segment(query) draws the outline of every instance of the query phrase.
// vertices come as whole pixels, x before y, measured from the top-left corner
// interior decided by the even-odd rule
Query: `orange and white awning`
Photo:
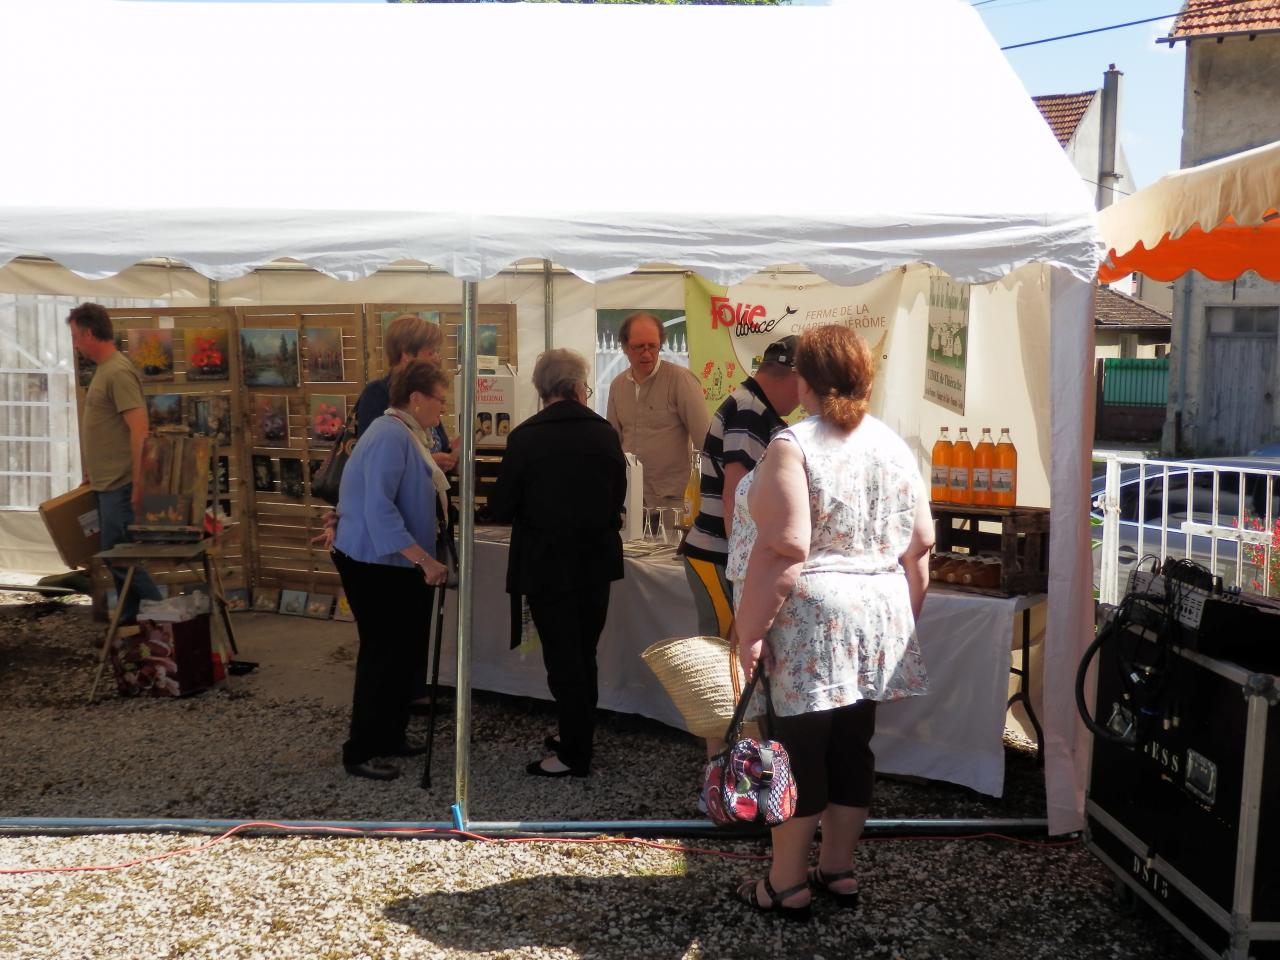
[[[1252,270],[1269,281],[1280,280],[1280,141],[1164,176],[1151,186],[1101,211],[1098,224],[1109,253],[1099,272],[1099,280],[1106,284],[1136,271],[1157,280],[1170,281],[1193,269],[1211,280],[1226,281]]]

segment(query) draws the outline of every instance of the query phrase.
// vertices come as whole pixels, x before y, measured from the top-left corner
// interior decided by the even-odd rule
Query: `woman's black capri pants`
[[[870,806],[874,775],[874,756],[870,744],[875,728],[876,701],[863,700],[851,705],[825,711],[775,718],[772,736],[786,747],[797,789],[796,817],[814,816],[830,804],[861,808]]]

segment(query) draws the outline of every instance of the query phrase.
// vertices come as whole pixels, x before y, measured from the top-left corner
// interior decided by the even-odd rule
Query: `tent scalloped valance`
[[[1250,269],[1269,280],[1280,280],[1280,223],[1275,219],[1280,197],[1280,141],[1195,167],[1173,172],[1138,193],[1108,207],[1099,214],[1099,227],[1110,253],[1098,276],[1102,282],[1111,282],[1135,271],[1166,282],[1194,269],[1212,280],[1228,280]]]

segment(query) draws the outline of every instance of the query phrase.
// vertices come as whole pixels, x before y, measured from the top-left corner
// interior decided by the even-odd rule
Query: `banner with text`
[[[903,273],[895,269],[870,282],[856,287],[843,287],[820,280],[804,284],[787,277],[754,279],[726,289],[693,274],[686,279],[686,314],[690,369],[699,377],[709,409],[714,411],[725,397],[758,366],[767,345],[789,334],[799,334],[808,328],[830,324],[846,325],[859,333],[868,344],[877,362],[877,374],[887,356],[890,330],[897,311]]]
[[[943,276],[930,277],[928,320],[929,330],[927,341],[924,398],[959,414],[964,415],[968,345],[967,341],[970,299],[970,286]]]

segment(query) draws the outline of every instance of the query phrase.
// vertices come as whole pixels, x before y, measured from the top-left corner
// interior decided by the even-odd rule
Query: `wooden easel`
[[[162,560],[189,567],[207,585],[213,619],[223,627],[221,633],[211,630],[211,640],[224,665],[223,679],[218,683],[228,687],[232,655],[237,650],[220,574],[215,563],[210,563],[209,550],[216,544],[211,537],[194,542],[174,544],[144,543],[123,543],[96,554],[95,558],[110,565],[115,561],[125,566],[126,572],[103,643],[88,702],[94,702],[109,651],[120,631],[120,619],[139,564],[147,561]]]

